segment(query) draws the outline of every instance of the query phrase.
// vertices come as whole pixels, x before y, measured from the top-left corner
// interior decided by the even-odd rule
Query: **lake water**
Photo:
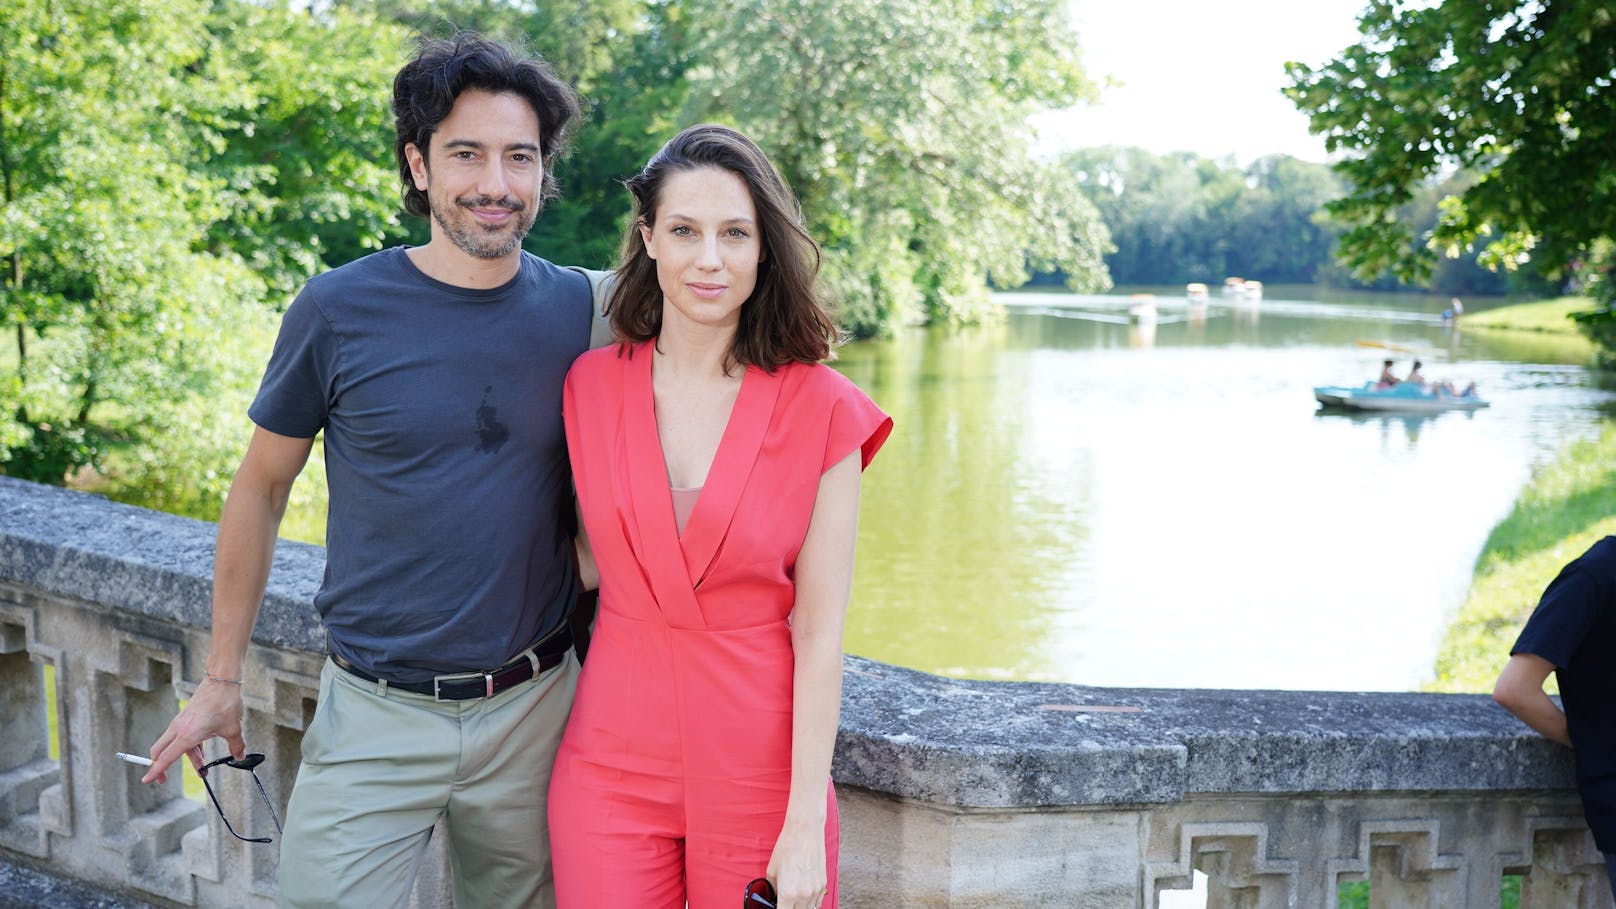
[[[1549,338],[1446,328],[1438,316],[1446,300],[1374,294],[1315,299],[1312,290],[1271,289],[1260,305],[1213,305],[1194,319],[1181,298],[1162,295],[1154,328],[1130,324],[1126,295],[1004,294],[1009,314],[1002,324],[957,331],[910,331],[892,340],[848,345],[836,364],[896,418],[895,433],[866,475],[858,562],[846,640],[849,652],[948,675],[1134,686],[1381,690],[1412,689],[1430,677],[1441,634],[1466,594],[1478,551],[1531,474],[1573,440],[1596,435],[1614,396],[1596,387],[1582,347]],[[1320,414],[1310,388],[1370,380],[1390,354],[1404,373],[1412,355],[1360,341],[1417,351],[1428,378],[1478,383],[1491,409],[1420,417]]]

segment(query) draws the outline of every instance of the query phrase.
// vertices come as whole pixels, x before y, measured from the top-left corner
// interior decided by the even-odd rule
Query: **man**
[[[1494,687],[1494,700],[1544,736],[1573,749],[1576,779],[1586,818],[1598,848],[1603,852],[1616,896],[1616,658],[1616,543],[1616,536],[1607,536],[1563,569],[1546,590],[1517,641]],[[1546,695],[1542,686],[1551,670],[1556,674],[1564,710]]]
[[[560,409],[562,380],[572,360],[588,346],[592,312],[589,279],[522,252],[521,242],[553,186],[549,170],[579,109],[573,92],[542,63],[475,36],[463,35],[426,43],[395,79],[396,150],[408,212],[430,218],[430,243],[382,251],[311,279],[288,310],[250,416],[257,425],[221,518],[216,555],[212,645],[195,695],[153,747],[146,782],[161,781],[180,755],[199,762],[202,742],[217,735],[237,757],[244,754],[242,669],[289,490],[322,429],[330,493],[326,575],[315,599],[331,648],[290,803],[280,859],[282,901],[287,906],[403,906],[435,821],[445,819],[457,907],[553,906],[545,804],[550,768],[570,707],[578,668],[566,622],[580,585],[571,538],[570,480]]]

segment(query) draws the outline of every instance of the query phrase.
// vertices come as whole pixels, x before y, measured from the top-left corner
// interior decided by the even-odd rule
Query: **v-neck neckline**
[[[694,521],[703,499],[703,493],[723,458],[726,445],[730,443],[737,415],[741,410],[742,399],[750,382],[754,367],[744,367],[739,383],[731,400],[723,429],[716,447],[700,483],[686,487],[677,487],[680,491],[696,493],[695,502],[686,521],[684,530],[679,529],[677,519],[674,529],[682,544],[685,532]],[[661,437],[661,422],[657,415],[657,402],[655,393],[656,351],[654,340],[649,347],[648,365],[652,423],[656,442],[656,456],[662,467],[669,492],[669,509],[673,509],[673,493],[675,489],[665,449]]]
[[[631,484],[646,545],[654,550],[664,547],[682,559],[687,591],[696,588],[707,573],[726,534],[763,443],[779,392],[779,372],[772,375],[755,366],[747,366],[700,494],[682,534],[675,525],[669,479],[656,416],[652,374],[653,342],[648,341],[633,350],[626,389],[631,443],[641,450],[634,455]],[[648,563],[662,561],[656,552],[641,553]]]

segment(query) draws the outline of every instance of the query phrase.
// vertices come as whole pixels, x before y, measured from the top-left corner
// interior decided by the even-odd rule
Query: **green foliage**
[[[458,31],[474,31],[541,54],[563,77],[586,95],[611,78],[621,66],[621,40],[644,28],[649,5],[643,0],[542,0],[518,3],[507,0],[335,0],[331,6],[369,13],[407,28],[413,34],[444,38]]]
[[[807,0],[786,6],[766,0],[705,0],[683,4],[689,18],[691,105],[686,121],[710,119],[732,123],[752,135],[772,156],[801,199],[811,232],[825,247],[825,281],[838,300],[844,325],[859,334],[875,334],[896,323],[964,321],[981,317],[989,307],[984,276],[1005,287],[1025,282],[1028,268],[1064,270],[1074,287],[1096,289],[1107,285],[1102,256],[1109,241],[1092,205],[1052,166],[1031,157],[1026,118],[1037,110],[1070,105],[1090,92],[1075,58],[1076,40],[1056,0],[944,0]]]
[[[1336,244],[1342,230],[1325,208],[1347,191],[1347,184],[1326,165],[1304,162],[1288,156],[1268,156],[1241,170],[1230,160],[1208,160],[1186,152],[1159,156],[1138,148],[1101,147],[1068,152],[1061,164],[1099,210],[1116,248],[1105,260],[1114,281],[1125,284],[1169,284],[1187,281],[1216,283],[1231,275],[1278,283],[1314,283],[1396,289],[1405,286],[1391,273],[1356,277],[1335,265]],[[1433,292],[1453,294],[1504,293],[1511,287],[1502,276],[1478,267],[1474,252],[1444,262],[1421,284]],[[1433,229],[1437,222],[1440,186],[1421,186],[1397,214],[1402,222]],[[1459,185],[1467,179],[1460,174],[1443,185]]]
[[[369,14],[336,9],[317,17],[278,3],[217,2],[207,22],[210,47],[198,67],[206,84],[227,87],[211,95],[212,105],[190,110],[211,152],[201,167],[219,182],[219,202],[230,214],[208,226],[209,247],[236,253],[281,298],[294,292],[309,275],[368,253],[401,236],[398,172],[392,159],[393,127],[388,88],[409,43],[403,27],[378,23]]]
[[[1587,258],[1578,265],[1584,291],[1598,301],[1599,305],[1588,311],[1576,313],[1571,316],[1581,330],[1600,348],[1602,364],[1608,368],[1616,368],[1616,238],[1606,237],[1591,243]]]
[[[1391,270],[1407,280],[1423,280],[1438,259],[1476,250],[1483,265],[1511,270],[1533,260],[1548,277],[1572,277],[1591,246],[1616,238],[1616,176],[1609,153],[1616,144],[1616,92],[1611,91],[1616,62],[1616,11],[1607,0],[1514,0],[1498,4],[1451,0],[1429,4],[1372,0],[1360,19],[1361,42],[1318,69],[1291,63],[1288,93],[1332,151],[1346,155],[1336,167],[1351,185],[1351,193],[1329,207],[1345,228],[1340,253],[1361,277]],[[1443,193],[1436,225],[1419,234],[1399,213],[1423,187],[1439,182],[1455,169],[1472,172],[1476,179]]]
[[[1338,884],[1336,909],[1368,909],[1371,905],[1371,885],[1369,881]],[[1517,875],[1506,875],[1502,877],[1500,888],[1500,909],[1518,909],[1520,902],[1521,876]]]
[[[215,408],[246,394],[268,348],[243,358],[240,344],[305,275],[329,264],[322,252],[351,257],[398,229],[384,89],[403,35],[350,15],[319,18],[278,5],[120,0],[87,5],[21,0],[0,12],[0,165],[5,193],[0,218],[0,278],[9,376],[0,421],[0,471],[34,480],[94,482],[87,472],[114,468],[119,475],[101,480],[112,490],[172,488],[203,512],[213,508],[243,439]]]
[[[1105,261],[1115,281],[1131,284],[1172,283],[1184,281],[1219,282],[1230,274],[1273,282],[1310,283],[1331,254],[1336,232],[1320,218],[1322,206],[1341,192],[1341,185],[1327,168],[1280,155],[1261,159],[1245,170],[1183,152],[1159,156],[1138,148],[1101,147],[1070,152],[1061,159],[1063,168],[1099,210],[1117,248]]]
[[[60,482],[64,471],[94,464],[115,430],[94,421],[107,402],[126,402],[131,424],[204,382],[208,326],[228,302],[259,294],[260,283],[232,256],[213,256],[200,249],[207,224],[225,215],[217,181],[190,166],[207,152],[184,112],[209,108],[209,86],[194,73],[206,53],[206,36],[189,26],[206,16],[203,3],[136,0],[69,5],[23,0],[6,6],[0,25],[0,165],[5,205],[0,211],[0,284],[6,333],[15,344],[17,372],[0,470],[33,479]]]
[[[1337,891],[1337,909],[1367,909],[1370,905],[1370,884],[1367,880],[1357,882],[1338,884]]]

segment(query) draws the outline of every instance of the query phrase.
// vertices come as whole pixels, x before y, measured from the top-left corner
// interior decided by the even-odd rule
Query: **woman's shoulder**
[[[823,433],[825,440],[826,459],[820,470],[825,469],[856,449],[862,449],[862,465],[867,466],[891,431],[892,420],[869,396],[844,374],[822,363],[782,366],[784,386],[781,393],[789,423],[801,431]]]
[[[608,379],[615,376],[621,376],[643,345],[611,343],[588,351],[576,358],[569,370],[569,381]]]
[[[784,387],[798,394],[804,394],[833,401],[853,395],[865,396],[863,391],[842,373],[824,363],[809,363],[793,362],[780,367],[776,372]]]
[[[879,412],[879,407],[868,394],[843,373],[823,363],[793,363],[780,368],[776,373],[782,383],[780,401],[793,412],[802,414],[821,413],[825,414]]]

